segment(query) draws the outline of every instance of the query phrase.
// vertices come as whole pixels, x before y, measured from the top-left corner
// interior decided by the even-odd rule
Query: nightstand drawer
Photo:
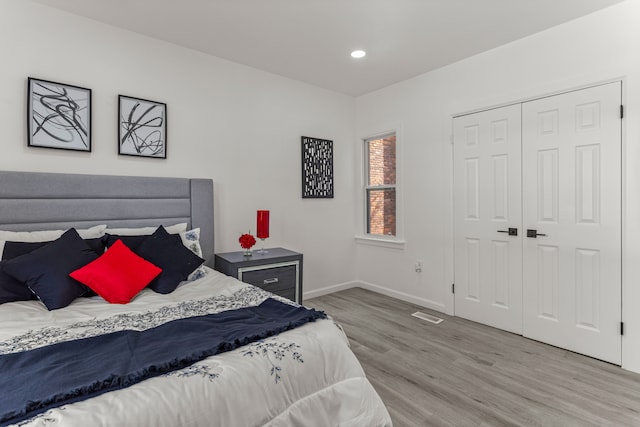
[[[242,281],[261,288],[268,291],[291,299],[295,299],[296,273],[296,265],[284,266],[260,269],[242,272]]]

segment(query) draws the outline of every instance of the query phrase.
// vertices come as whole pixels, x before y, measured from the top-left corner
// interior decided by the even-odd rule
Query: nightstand
[[[302,278],[303,254],[281,248],[268,248],[266,254],[261,254],[256,251],[250,256],[244,256],[243,251],[232,252],[215,254],[214,268],[218,271],[275,294],[293,300],[302,305]]]

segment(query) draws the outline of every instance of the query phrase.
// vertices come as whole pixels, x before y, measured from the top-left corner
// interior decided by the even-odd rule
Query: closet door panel
[[[619,115],[621,84],[617,82],[524,103],[522,108],[523,224],[525,229],[534,230],[537,236],[525,237],[523,243],[523,335],[531,338],[617,364],[621,363],[621,123]]]
[[[521,108],[519,104],[454,118],[454,137],[455,285],[455,312],[458,316],[517,333],[522,333],[522,285],[521,174]],[[508,234],[509,228],[517,230],[517,235]]]

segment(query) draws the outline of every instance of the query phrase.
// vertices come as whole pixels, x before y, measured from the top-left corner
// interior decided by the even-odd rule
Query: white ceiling
[[[357,96],[418,75],[618,3],[623,0],[34,0],[40,3],[246,65],[349,95]],[[367,56],[359,60],[352,59],[349,54],[354,49],[367,50]]]

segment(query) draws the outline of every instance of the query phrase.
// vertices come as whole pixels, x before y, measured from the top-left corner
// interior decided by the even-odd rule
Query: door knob
[[[537,230],[533,229],[527,229],[527,237],[531,238],[535,238],[538,236],[547,236],[547,235],[542,233],[538,233]]]
[[[509,236],[516,236],[518,235],[517,228],[511,227],[507,229],[509,230],[497,230],[497,232],[504,233],[508,233]]]

